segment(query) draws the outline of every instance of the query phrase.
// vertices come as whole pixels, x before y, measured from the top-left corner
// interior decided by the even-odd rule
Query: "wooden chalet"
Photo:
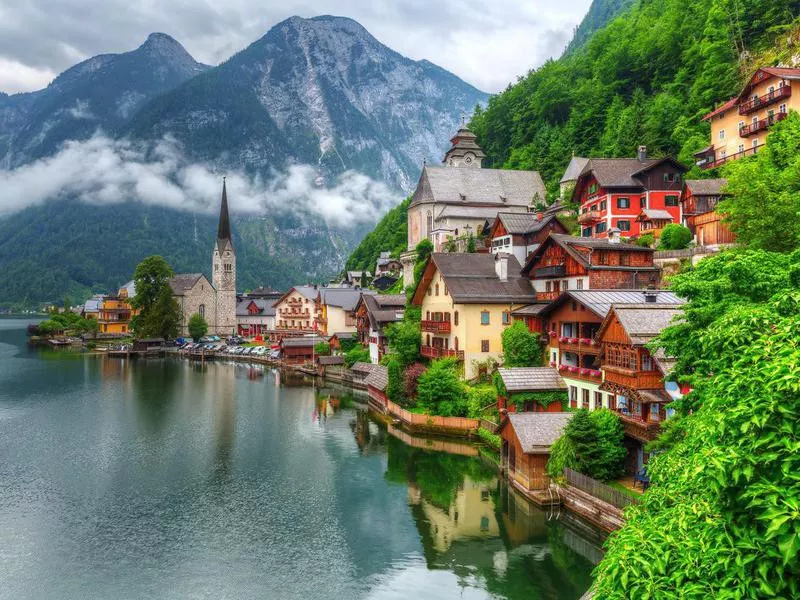
[[[696,243],[700,246],[716,246],[735,243],[735,237],[723,220],[723,216],[716,211],[717,204],[727,194],[723,191],[727,183],[727,179],[686,180],[682,199],[684,223],[693,233]]]
[[[491,240],[491,252],[496,253],[500,252],[513,254],[521,265],[525,263],[527,258],[546,238],[551,233],[569,234],[569,232],[555,214],[533,213],[521,213],[499,212],[492,225],[489,236]]]
[[[551,233],[544,242],[531,254],[522,270],[523,275],[529,277],[535,291],[535,303],[542,304],[550,302],[569,290],[606,289],[637,289],[658,287],[661,279],[661,269],[653,262],[653,249],[622,243],[616,235],[606,240],[569,236]]]
[[[514,486],[525,492],[533,492],[545,490],[549,487],[550,481],[546,471],[546,465],[549,459],[551,447],[562,434],[573,413],[565,412],[525,412],[521,413],[508,413],[501,424],[499,433],[502,439],[501,465],[509,480]]]
[[[405,293],[394,295],[362,295],[355,309],[356,333],[359,342],[364,346],[369,348],[371,362],[378,363],[387,351],[387,341],[384,334],[385,328],[392,323],[403,321],[406,301]]]
[[[326,337],[312,336],[304,336],[300,337],[284,337],[280,342],[280,348],[281,358],[286,364],[297,365],[313,362],[315,355],[314,348],[317,344],[329,342]]]
[[[514,399],[524,393],[526,397],[538,393],[563,392],[566,397],[567,386],[556,369],[549,367],[526,367],[524,368],[499,368],[498,373],[503,382],[508,396],[498,398],[498,410],[506,409],[510,412],[563,412],[562,403],[557,401],[542,404],[534,400],[525,400],[521,407]]]
[[[336,332],[330,338],[329,343],[332,351],[342,351],[342,341],[346,345],[350,342],[358,342],[358,337],[356,332]]]
[[[637,472],[649,459],[643,449],[643,445],[657,437],[662,422],[668,417],[666,406],[675,398],[665,389],[665,378],[671,369],[672,361],[659,352],[653,353],[645,346],[682,314],[682,303],[653,305],[655,304],[616,304],[612,305],[597,334],[601,347],[601,368],[603,372],[603,381],[599,389],[614,395],[614,403],[610,408],[618,412],[622,421],[629,448],[628,471]]]

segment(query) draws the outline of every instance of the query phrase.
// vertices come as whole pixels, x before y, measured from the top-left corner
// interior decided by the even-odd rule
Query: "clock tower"
[[[212,281],[216,294],[216,323],[209,323],[209,329],[218,335],[233,335],[236,331],[236,256],[232,241],[228,208],[225,178],[223,178],[223,185],[217,237],[212,256]]]
[[[464,117],[462,120],[461,126],[455,135],[451,140],[451,147],[445,155],[443,162],[447,167],[482,168],[482,161],[485,157],[485,153],[476,141],[476,135],[467,128]]]

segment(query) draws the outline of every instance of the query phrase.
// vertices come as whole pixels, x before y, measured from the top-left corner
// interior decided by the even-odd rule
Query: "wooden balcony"
[[[449,334],[451,331],[451,323],[448,321],[422,320],[421,323],[421,331],[426,332],[444,334]]]
[[[556,291],[544,292],[536,292],[536,302],[548,302],[552,301],[556,299],[560,296],[561,292],[557,290]]]
[[[464,361],[464,352],[432,346],[421,346],[420,351],[421,356],[428,358],[435,359],[449,357],[455,357],[460,361]]]
[[[602,218],[599,211],[595,210],[591,210],[581,213],[578,217],[578,222],[582,224],[589,223],[597,222]]]
[[[658,389],[663,388],[664,382],[662,377],[658,371],[636,371],[610,365],[604,364],[601,367],[605,374],[605,381],[627,387],[633,389]]]
[[[715,160],[712,157],[712,160],[704,162],[699,162],[698,166],[705,170],[715,168],[734,160],[750,155],[756,154],[758,150],[758,147],[752,147],[740,152],[719,158]]]
[[[595,342],[589,338],[557,337],[551,338],[551,345],[556,346],[562,351],[577,353],[582,354],[587,353],[596,355],[600,353],[600,344]]]
[[[786,85],[757,98],[753,98],[739,105],[738,109],[739,115],[746,115],[761,109],[791,96],[791,87]]]
[[[559,264],[561,265],[556,265],[537,268],[533,270],[533,278],[547,278],[562,277],[566,276],[566,264]]]
[[[561,364],[557,367],[560,375],[565,378],[576,379],[593,383],[602,383],[602,372],[599,370],[580,367],[575,367]]]
[[[769,116],[765,119],[762,119],[750,124],[746,124],[739,129],[739,133],[740,137],[749,137],[767,129],[775,123],[780,121],[786,118],[788,113],[779,112]]]
[[[661,425],[661,421],[647,421],[641,418],[631,415],[625,414],[618,412],[620,420],[623,426],[624,433],[630,437],[645,443],[654,440],[659,434]]]

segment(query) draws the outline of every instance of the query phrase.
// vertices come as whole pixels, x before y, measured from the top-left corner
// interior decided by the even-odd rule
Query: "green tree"
[[[169,283],[169,279],[174,273],[171,267],[161,256],[154,255],[146,258],[137,265],[134,274],[136,294],[131,300],[131,306],[139,309],[139,313],[132,321],[132,326],[138,337],[160,337],[171,338],[177,336],[178,328],[181,318],[179,307],[173,297]]]
[[[417,404],[432,414],[446,416],[466,416],[468,409],[467,395],[465,387],[459,376],[459,364],[453,357],[433,361],[427,371],[420,375],[417,382]]]
[[[674,223],[670,223],[663,228],[658,245],[659,249],[668,250],[677,250],[687,248],[692,242],[693,236],[690,230],[686,227],[680,224]]]
[[[160,337],[166,339],[172,339],[178,336],[181,317],[180,309],[172,294],[172,289],[166,284],[158,293],[154,304],[145,312],[144,308],[137,321],[136,331],[137,337]]]
[[[195,341],[199,341],[208,331],[208,325],[203,316],[198,313],[194,313],[191,317],[188,323],[188,328],[189,334],[193,339]]]
[[[626,510],[626,525],[608,539],[606,555],[596,569],[595,596],[611,600],[634,598],[800,598],[800,454],[800,286],[800,250],[790,256],[756,252],[705,259],[711,264],[702,270],[707,280],[688,274],[676,278],[684,288],[695,286],[686,311],[688,322],[670,327],[662,338],[676,345],[675,336],[693,331],[694,341],[681,344],[686,354],[682,368],[692,367],[694,409],[681,418],[681,436],[666,450],[651,458],[648,467],[652,485],[639,505]],[[756,256],[774,265],[784,263],[787,267],[783,273],[771,273],[756,262]],[[708,313],[713,295],[720,299],[715,315]]]
[[[607,481],[615,479],[623,473],[624,460],[627,453],[622,443],[624,434],[619,418],[614,412],[606,409],[591,411],[580,409],[574,415],[553,447],[547,467],[548,474],[552,477],[560,477],[565,466],[601,481]]]
[[[531,367],[540,365],[542,361],[542,347],[539,340],[539,335],[534,332],[530,332],[523,321],[517,321],[504,330],[501,335],[505,367]]]
[[[394,355],[388,355],[384,358],[388,373],[387,397],[393,402],[400,404],[404,404],[406,399],[404,394],[403,373],[399,359]]]
[[[386,337],[390,346],[400,362],[401,369],[419,360],[420,353],[421,333],[419,322],[415,322],[410,320],[405,320],[389,325],[386,329]]]
[[[370,362],[370,356],[369,349],[358,345],[348,351],[345,355],[345,363],[348,368],[350,368],[357,362]]]
[[[717,210],[724,215],[732,231],[736,233],[738,242],[749,247],[775,251],[789,251],[800,246],[800,116],[792,110],[788,117],[774,126],[768,138],[767,146],[759,150],[757,155],[746,160],[734,161],[724,170],[728,180],[727,191],[732,195],[720,203]]]
[[[329,343],[325,342],[319,342],[314,347],[314,353],[319,356],[329,356],[331,353],[331,348]]]

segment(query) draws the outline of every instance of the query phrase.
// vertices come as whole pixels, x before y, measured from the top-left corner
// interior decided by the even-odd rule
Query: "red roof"
[[[716,116],[721,113],[726,111],[734,107],[737,103],[739,97],[735,97],[730,99],[720,106],[707,114],[701,120],[708,120]]]

